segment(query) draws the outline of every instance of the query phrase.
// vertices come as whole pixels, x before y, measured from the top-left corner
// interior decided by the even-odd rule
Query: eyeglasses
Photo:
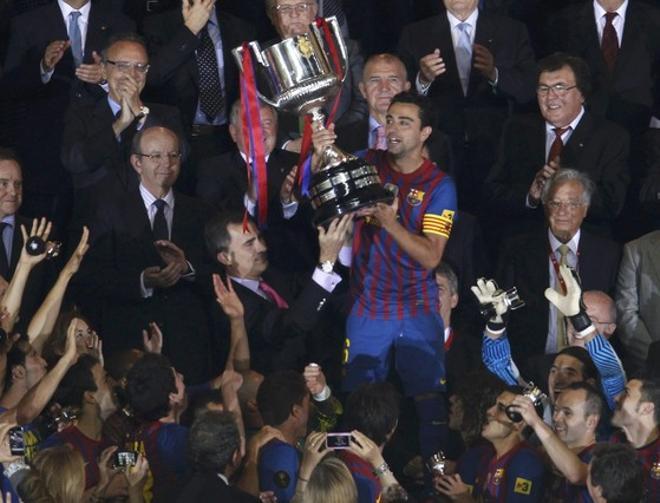
[[[547,205],[551,211],[557,211],[560,209],[565,209],[572,212],[585,205],[583,202],[577,201],[557,201],[553,200],[548,202]]]
[[[160,163],[166,156],[170,162],[174,162],[178,161],[182,158],[182,154],[179,152],[172,152],[166,154],[160,153],[146,154],[142,153],[138,153],[134,154],[142,157],[147,158],[151,161]]]
[[[142,74],[146,74],[150,68],[150,64],[134,63],[122,61],[118,61],[106,60],[106,62],[116,67],[118,71],[124,73],[128,73],[133,69]]]
[[[276,11],[283,16],[289,17],[293,14],[294,10],[296,14],[301,15],[306,13],[312,8],[313,4],[309,2],[300,3],[293,5],[277,5],[275,8]]]
[[[562,96],[572,89],[577,87],[577,85],[572,85],[570,86],[566,84],[555,84],[551,86],[545,85],[538,85],[536,89],[537,93],[541,95],[547,95],[551,90],[557,95]]]

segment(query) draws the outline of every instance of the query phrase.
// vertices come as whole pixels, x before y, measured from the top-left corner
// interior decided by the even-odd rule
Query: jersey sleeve
[[[511,462],[507,470],[506,491],[506,497],[505,501],[509,503],[542,501],[544,492],[545,467],[540,457],[531,450],[523,450]]]
[[[297,481],[297,476],[299,465],[299,457],[297,451],[292,446],[281,443],[276,443],[265,446],[261,451],[258,468],[260,491],[273,491],[279,503],[287,503],[294,497]]]
[[[456,190],[454,181],[446,174],[444,178],[434,190],[429,204],[424,214],[422,224],[422,232],[425,234],[432,234],[441,236],[447,238],[450,236],[454,220],[454,216],[457,209],[457,201]]]

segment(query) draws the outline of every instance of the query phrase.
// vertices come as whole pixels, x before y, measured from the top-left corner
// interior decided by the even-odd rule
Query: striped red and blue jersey
[[[593,501],[589,493],[586,485],[576,485],[572,484],[560,473],[555,473],[550,490],[550,496],[548,501],[553,502],[557,502],[592,503]],[[593,449],[596,444],[593,444],[584,448],[577,454],[579,459],[585,464],[589,464],[593,455]]]
[[[660,501],[660,436],[656,440],[636,449],[637,456],[643,468],[644,484],[644,502],[656,502]],[[628,443],[624,434],[618,432],[611,436],[610,442],[615,443]]]
[[[356,303],[356,315],[379,319],[400,319],[438,311],[438,295],[432,271],[425,268],[403,250],[388,233],[379,226],[375,219],[368,218],[357,220],[353,245],[353,265],[351,277],[351,292]],[[428,159],[415,172],[403,174],[393,170],[389,165],[386,152],[369,150],[366,160],[376,166],[383,184],[396,186],[398,190],[398,220],[410,232],[419,235],[436,235],[449,238],[457,205],[454,181]]]

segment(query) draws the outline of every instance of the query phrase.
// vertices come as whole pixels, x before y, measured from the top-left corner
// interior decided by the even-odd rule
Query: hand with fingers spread
[[[180,271],[181,276],[189,272],[189,265],[186,259],[184,251],[172,242],[168,240],[160,240],[153,242],[160,256],[166,265],[176,264]]]
[[[184,24],[194,35],[198,35],[201,30],[205,27],[209,19],[215,0],[184,0],[182,3],[182,13]]]
[[[52,41],[46,48],[41,63],[42,69],[46,72],[51,72],[62,58],[65,52],[70,46],[70,41],[65,40]]]
[[[45,259],[47,255],[46,250],[42,253],[38,255],[32,255],[28,252],[26,244],[29,238],[35,237],[47,242],[51,231],[52,225],[45,217],[40,219],[33,219],[31,230],[29,236],[25,227],[26,226],[21,225],[21,231],[24,244],[19,260],[22,263],[32,267]]]
[[[469,488],[462,480],[460,474],[450,475],[436,476],[433,481],[435,489],[440,493],[445,495],[453,501],[465,502],[465,503],[473,501],[472,497],[470,495]]]
[[[176,263],[172,263],[163,268],[156,266],[147,267],[143,272],[143,280],[146,288],[168,288],[176,284],[181,277],[180,266]]]
[[[427,85],[431,83],[439,76],[446,72],[446,64],[441,56],[440,49],[436,48],[433,52],[422,57],[419,62],[420,68],[420,80],[423,85]]]
[[[148,353],[161,354],[163,345],[163,335],[157,323],[153,321],[149,323],[147,330],[142,330],[143,344],[144,351]]]
[[[340,251],[346,239],[346,234],[352,230],[353,214],[347,214],[333,219],[326,230],[322,225],[317,227],[319,238],[318,236],[320,250],[319,259],[319,263],[330,262],[335,263],[338,257]]]
[[[226,286],[218,274],[213,274],[213,282],[216,298],[216,300],[221,307],[224,313],[231,319],[236,319],[243,318],[244,314],[244,307],[240,299],[234,290],[232,281],[228,276]]]
[[[298,166],[292,166],[294,167],[290,170],[282,184],[280,191],[280,200],[283,205],[290,204],[297,201],[294,192],[298,170]]]
[[[563,294],[552,288],[547,288],[544,293],[546,299],[556,307],[564,316],[568,318],[576,332],[573,336],[578,339],[582,339],[588,336],[595,334],[596,330],[586,311],[586,307],[583,300],[582,290],[577,272],[566,265],[562,264],[559,271],[560,276],[563,280],[566,287],[566,293]]]
[[[77,67],[75,71],[76,77],[86,83],[97,84],[101,83],[103,80],[102,57],[95,51],[93,51],[92,56],[94,63],[90,64],[82,64]]]
[[[484,75],[489,81],[494,82],[497,76],[494,57],[491,51],[485,46],[475,43],[473,46],[473,64],[474,68]]]
[[[327,434],[324,432],[311,432],[308,436],[305,442],[303,456],[299,471],[299,477],[307,482],[315,468],[318,464],[329,451],[327,448],[326,443]]]
[[[506,293],[498,287],[497,283],[493,280],[487,280],[484,278],[478,278],[476,286],[472,286],[471,289],[481,306],[492,305],[494,309],[494,314],[486,321],[496,329],[501,325],[505,325],[503,316],[508,312],[510,305],[506,300]]]

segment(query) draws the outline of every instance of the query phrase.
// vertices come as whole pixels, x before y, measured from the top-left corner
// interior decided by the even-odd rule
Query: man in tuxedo
[[[178,109],[169,106],[142,102],[141,96],[149,68],[146,46],[139,36],[131,34],[121,34],[111,38],[108,45],[102,52],[102,71],[108,86],[108,94],[95,102],[71,108],[66,118],[62,149],[62,160],[67,170],[71,173],[75,192],[74,227],[82,225],[91,214],[95,191],[107,191],[115,188],[120,192],[137,187],[139,178],[128,162],[133,138],[138,130],[159,125],[172,130],[181,138],[183,133]]]
[[[583,290],[599,290],[612,295],[615,285],[620,255],[620,247],[613,242],[594,235],[583,228],[582,224],[590,208],[594,185],[585,173],[570,169],[563,169],[556,172],[545,184],[541,197],[547,220],[547,230],[518,236],[505,243],[500,259],[497,276],[499,285],[506,289],[516,285],[521,298],[527,303],[525,307],[511,313],[508,328],[514,358],[521,366],[532,365],[527,358],[557,352],[567,345],[566,324],[561,314],[551,303],[549,308],[543,291],[549,287],[561,291],[564,287],[558,271],[560,265],[565,264],[579,272]]]
[[[439,128],[450,136],[456,166],[458,197],[461,210],[475,210],[481,203],[479,196],[482,181],[495,158],[501,127],[514,105],[528,103],[533,97],[535,63],[526,28],[521,23],[505,17],[482,12],[478,8],[479,0],[443,0],[447,12],[406,26],[402,32],[398,50],[419,93],[429,96],[436,106],[440,119]]]
[[[91,227],[92,235],[89,256],[81,272],[87,293],[79,300],[101,308],[96,324],[104,335],[104,346],[111,352],[141,346],[141,331],[152,321],[160,326],[164,338],[163,351],[192,384],[210,379],[210,343],[205,295],[210,292],[209,270],[204,252],[203,229],[209,213],[202,204],[172,190],[180,169],[181,156],[179,140],[174,132],[159,126],[140,130],[134,137],[131,162],[140,179],[139,186],[128,190],[119,197],[111,192],[100,201]]]
[[[144,34],[148,43],[151,64],[147,83],[153,90],[156,101],[177,106],[181,113],[186,130],[189,134],[194,166],[203,158],[219,154],[230,149],[232,144],[228,131],[228,117],[229,107],[239,95],[239,71],[234,60],[231,50],[246,41],[254,40],[254,32],[251,26],[239,19],[216,8],[214,0],[182,0],[181,11],[174,10],[146,18],[144,24]]]
[[[312,217],[309,203],[297,200],[293,192],[297,170],[294,166],[298,156],[288,151],[276,148],[278,117],[276,110],[265,103],[260,103],[260,115],[267,169],[267,192],[268,210],[266,226],[263,230],[265,238],[269,245],[269,259],[280,269],[291,271],[306,271],[314,267],[318,256],[317,235],[310,222]],[[252,184],[248,186],[247,165],[248,148],[244,143],[244,133],[240,99],[231,106],[229,133],[235,145],[235,150],[203,160],[198,169],[196,195],[220,211],[229,210],[233,211],[246,210],[255,218],[257,207],[257,181],[253,174]],[[297,242],[299,246],[291,247],[290,242]]]
[[[22,159],[26,175],[26,200],[30,203],[24,210],[31,216],[49,215],[61,224],[70,199],[68,178],[57,155],[61,144],[65,112],[69,104],[78,104],[105,95],[102,86],[101,51],[110,36],[116,33],[134,31],[134,23],[99,0],[60,0],[17,16],[12,22],[11,33],[5,62],[4,85],[23,108],[14,127],[14,139],[17,150]]]
[[[0,147],[0,235],[2,247],[0,249],[0,283],[4,292],[16,269],[24,243],[20,225],[25,226],[29,233],[32,224],[31,220],[22,216],[18,215],[23,199],[23,183],[22,170],[17,157],[13,151]],[[45,294],[47,275],[46,267],[43,263],[38,265],[32,270],[25,288],[19,314],[19,329],[24,331],[37,309]]]
[[[491,226],[506,235],[528,231],[541,219],[540,202],[543,187],[560,166],[573,168],[588,175],[596,187],[587,222],[607,235],[611,232],[611,223],[622,209],[629,180],[628,165],[629,140],[626,132],[615,124],[595,117],[583,107],[589,92],[589,71],[583,60],[563,53],[557,53],[540,60],[537,90],[537,97],[541,116],[514,118],[507,124],[502,138],[498,160],[492,168],[485,185],[484,196],[487,205],[499,219]]]
[[[225,212],[208,223],[205,234],[208,250],[216,261],[223,266],[228,277],[234,282],[236,291],[245,309],[245,320],[253,369],[264,374],[280,369],[302,369],[306,352],[306,340],[313,332],[320,330],[319,323],[326,304],[330,303],[333,292],[343,279],[333,270],[352,220],[351,214],[332,221],[327,230],[322,227],[318,228],[320,249],[317,266],[312,273],[302,277],[282,274],[269,266],[268,249],[261,234],[250,219],[244,228],[242,212]]]
[[[318,0],[267,0],[265,4],[268,15],[281,40],[305,34],[318,14]],[[347,123],[363,119],[367,112],[367,104],[357,88],[362,76],[363,62],[357,43],[351,40],[346,40],[348,59],[345,79],[342,85],[340,99],[334,120]],[[279,141],[285,149],[296,152],[300,151],[301,133],[298,116],[291,114],[283,114],[280,121],[279,134]],[[331,101],[325,108],[326,112],[330,111],[333,105]]]
[[[410,84],[404,64],[396,55],[384,53],[371,56],[365,64],[361,80],[359,84],[359,91],[368,104],[368,116],[350,123],[342,122],[337,125],[336,130],[338,146],[348,152],[365,151],[369,149],[387,150],[385,128],[387,111],[392,99],[397,93],[410,90]],[[425,147],[426,153],[442,170],[451,173],[450,150],[448,139],[443,133],[434,129]]]

